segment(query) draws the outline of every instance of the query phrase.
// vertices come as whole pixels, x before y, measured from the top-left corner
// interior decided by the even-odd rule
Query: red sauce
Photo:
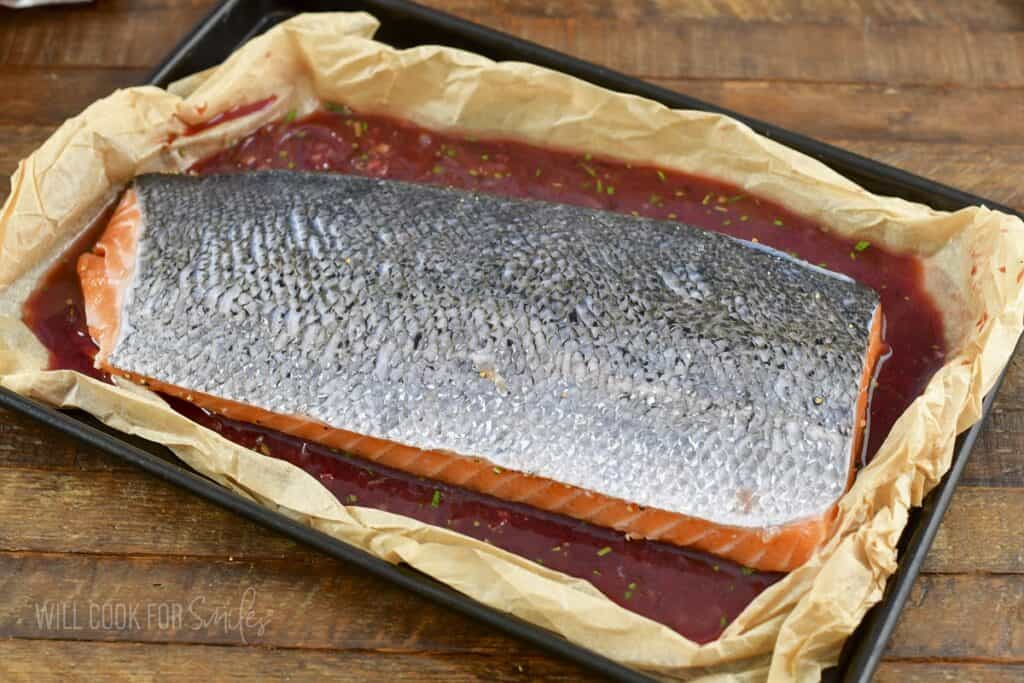
[[[83,295],[77,272],[77,262],[80,255],[89,250],[98,239],[116,208],[112,205],[99,215],[94,224],[71,244],[55,263],[26,301],[22,314],[23,320],[50,353],[50,369],[69,369],[108,382],[110,376],[94,367],[93,361],[97,348],[87,330]]]
[[[393,512],[479,539],[555,570],[587,580],[621,606],[656,620],[700,643],[716,639],[726,624],[735,618],[758,594],[781,578],[780,574],[756,572],[706,554],[663,543],[625,540],[623,534],[573,519],[405,473],[290,436],[215,416],[179,399],[168,399],[176,410],[238,444],[287,461],[313,475],[342,502]]]
[[[193,173],[237,172],[265,168],[321,170],[446,185],[517,197],[531,197],[685,222],[769,245],[862,281],[879,292],[887,321],[886,341],[893,353],[880,372],[872,406],[868,455],[873,454],[898,416],[920,392],[944,359],[941,317],[923,290],[919,261],[863,243],[855,244],[826,234],[815,223],[723,183],[643,165],[630,164],[502,140],[478,140],[432,132],[402,121],[378,116],[358,116],[341,107],[300,119],[272,123],[226,150],[196,164]],[[706,554],[651,541],[626,541],[621,534],[565,517],[402,473],[304,441],[209,414],[183,401],[171,400],[176,410],[246,447],[294,463],[316,477],[343,502],[387,510],[469,535],[589,582],[618,604],[666,625],[696,642],[710,642],[764,589],[779,579],[781,575],[754,572]],[[85,237],[49,275],[26,306],[25,319],[51,352],[52,367],[74,368],[97,376],[89,361],[96,350],[85,332],[83,308],[73,262],[91,243]]]

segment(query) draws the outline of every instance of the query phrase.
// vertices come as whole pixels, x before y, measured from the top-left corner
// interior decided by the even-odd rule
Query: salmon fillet
[[[89,330],[98,347],[96,366],[236,420],[257,424],[411,473],[622,531],[630,537],[694,547],[760,570],[789,571],[805,562],[829,536],[836,501],[852,480],[854,460],[863,447],[871,385],[883,348],[881,311],[874,293],[852,282],[763,249],[684,226],[582,209],[360,178],[261,173],[207,178],[146,176],[126,192],[102,237],[78,262]],[[568,271],[585,281],[596,270],[601,276],[567,312],[554,311]],[[492,333],[510,298],[523,302],[503,336]],[[695,362],[723,366],[691,385]],[[606,335],[603,320],[620,316],[628,331]],[[646,238],[653,244],[650,263],[631,255]],[[486,326],[490,342],[458,346]],[[750,288],[776,308],[763,317]],[[801,508],[785,498],[814,497]],[[398,271],[404,279],[397,287],[386,284]],[[609,337],[623,350],[608,355]],[[307,402],[291,397],[310,388]],[[498,298],[486,288],[499,279]],[[649,367],[668,354],[664,368]]]

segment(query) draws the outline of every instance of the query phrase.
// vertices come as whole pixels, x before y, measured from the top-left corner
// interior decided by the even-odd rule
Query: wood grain
[[[98,7],[67,7],[6,13],[0,25],[0,62],[8,66],[91,67],[109,68],[114,67],[142,68],[155,66],[160,60],[207,10],[202,6],[182,5],[132,8],[131,3],[119,3],[124,8],[104,7],[108,2],[101,2]]]
[[[569,18],[588,16],[637,22],[660,23],[689,21],[703,23],[797,23],[860,26],[864,24],[949,26],[978,29],[1018,30],[1024,28],[1024,10],[1016,2],[950,2],[943,0],[694,0],[687,2],[668,0],[624,3],[616,0],[571,0],[555,4],[546,0],[427,0],[427,4],[464,16],[484,14],[495,17],[524,17]]]
[[[638,17],[612,4],[602,5],[606,12],[579,12],[565,15],[505,13],[485,0],[461,3],[459,13],[473,20],[629,74],[650,78],[673,78],[750,79],[887,84],[982,85],[992,87],[1024,86],[1024,33],[1004,24],[967,31],[957,22],[944,23],[875,21],[871,15],[845,21],[815,22],[799,11],[789,22],[756,15],[740,20],[703,20],[655,10]],[[622,7],[645,7],[641,4],[617,3]],[[443,8],[447,5],[436,1],[432,5]]]
[[[911,662],[905,661],[899,662],[887,661],[882,663],[875,678],[876,683],[1020,683],[1024,678],[1024,665],[1015,664],[1007,665],[988,663]]]
[[[1013,117],[990,117],[994,111],[1012,111],[1024,102],[1024,89],[958,88],[947,86],[909,86],[850,83],[817,83],[759,80],[687,80],[654,78],[653,83],[813,137],[826,137],[850,140],[873,140],[931,142],[953,142],[999,146],[1013,140],[1019,132],[1019,122]],[[985,120],[985,126],[976,126],[978,120]]]
[[[986,488],[961,485],[955,493],[950,509],[927,557],[924,568],[925,572],[960,573],[987,572],[1024,574],[1024,547],[1021,543],[1021,522],[1024,518],[1024,488]]]
[[[0,551],[93,553],[100,549],[106,554],[125,555],[161,555],[220,558],[230,555],[238,559],[285,559],[301,548],[285,537],[250,523],[243,523],[234,515],[169,484],[154,481],[150,475],[135,469],[108,471],[65,471],[22,469],[8,466],[0,469],[0,517],[13,518],[27,508],[35,511],[32,525],[0,525]]]
[[[0,681],[76,677],[92,680],[148,680],[157,678],[295,680],[577,681],[592,675],[289,541],[14,414],[0,410],[0,620]],[[779,124],[1011,206],[1024,209],[1024,5],[1016,1],[880,0],[502,0],[427,0],[428,4],[738,111]],[[1024,560],[1019,531],[1024,512],[1024,360],[1015,360],[878,673],[879,681],[1024,681]],[[0,176],[7,175],[63,121],[111,90],[138,82],[212,4],[214,0],[106,0],[86,6],[0,13]],[[246,630],[246,641],[215,623],[147,624],[124,629],[88,626],[89,604],[187,605],[200,598],[211,613],[236,613],[249,587],[255,592],[254,613],[269,619],[262,634]],[[37,605],[77,603],[86,629],[73,630],[37,621]],[[6,177],[0,180],[0,197],[8,192]]]
[[[19,126],[29,121],[38,126],[57,126],[66,119],[76,115],[96,100],[110,94],[116,89],[144,83],[147,73],[147,69],[65,69],[49,67],[13,67],[0,63],[0,83],[4,83],[3,107],[0,107],[0,126]],[[40,101],[49,101],[49,106],[40,109]],[[60,93],[60,97],[53,98],[55,92]]]
[[[970,574],[922,574],[916,583],[889,646],[888,656],[899,659],[941,658],[946,659],[973,659],[1005,663],[1024,663],[1024,576],[1019,574],[990,576]]]
[[[157,642],[319,649],[331,649],[341,642],[346,649],[365,650],[508,653],[525,653],[530,647],[512,640],[468,618],[435,606],[377,578],[332,562],[308,561],[312,554],[299,552],[285,559],[253,561],[102,556],[0,553],[0,638],[39,638],[63,640]]]
[[[553,658],[506,656],[488,654],[341,650],[295,652],[285,649],[170,644],[158,646],[136,643],[93,643],[70,641],[49,641],[9,640],[0,642],[0,669],[5,681],[35,683],[44,675],[59,679],[69,675],[81,680],[124,681],[204,680],[216,681],[262,680],[282,680],[317,683],[327,680],[352,682],[373,681],[421,681],[425,683],[524,683],[532,681],[583,681],[599,679],[576,667]]]

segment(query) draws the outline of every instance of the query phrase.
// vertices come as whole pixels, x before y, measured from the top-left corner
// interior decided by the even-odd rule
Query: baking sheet
[[[113,110],[131,108],[120,129],[102,128],[111,121],[94,117],[78,123],[98,126],[100,137],[82,137],[80,128],[47,157],[47,145],[35,156],[85,186],[63,196],[45,188],[46,174],[21,173],[33,183],[26,197],[16,188],[0,222],[0,270],[46,259],[105,195],[100,191],[87,203],[89,170],[101,170],[99,188],[107,192],[144,168],[177,168],[291,108],[311,106],[315,92],[361,109],[403,115],[429,127],[459,129],[481,134],[512,131],[529,142],[551,142],[601,154],[613,148],[621,159],[650,161],[731,181],[815,217],[844,235],[916,250],[929,257],[929,288],[941,296],[950,323],[948,334],[960,355],[938,374],[924,397],[902,418],[876,460],[843,501],[842,531],[823,556],[763,595],[731,626],[722,640],[702,648],[629,621],[642,618],[622,610],[608,621],[582,597],[589,586],[573,586],[520,559],[522,575],[493,557],[482,563],[481,553],[503,555],[489,546],[457,562],[458,571],[477,578],[495,570],[512,585],[482,600],[517,612],[623,661],[682,676],[681,666],[729,661],[763,677],[771,642],[778,640],[772,675],[807,677],[831,657],[866,606],[878,597],[909,502],[917,500],[948,464],[954,423],[968,424],[978,413],[975,403],[997,374],[1019,332],[1021,297],[1013,266],[1020,255],[1020,220],[978,208],[946,215],[901,201],[876,198],[810,160],[756,136],[737,123],[709,114],[671,112],[653,103],[608,93],[561,75],[522,65],[496,65],[468,54],[428,47],[397,53],[364,39],[373,23],[364,15],[328,19],[305,17],[271,33],[219,68],[172,88],[184,101],[157,92],[126,91],[140,100],[115,102]],[[145,126],[156,123],[153,133],[180,131],[181,122],[165,115],[168,105],[183,119],[196,123],[235,103],[260,99],[254,94],[284,93],[270,111],[168,146],[147,139]],[[91,395],[79,378],[32,372],[2,382],[53,401],[85,402],[95,409],[108,397]],[[250,456],[235,455],[234,467],[203,452],[221,444],[177,444],[176,452],[203,456],[199,469],[246,489],[237,467]],[[270,490],[279,503],[289,503],[287,487],[309,485],[246,469],[251,463],[240,468],[269,488],[252,491],[258,499]],[[128,407],[145,393],[125,386],[124,403],[105,419],[119,424],[140,417]],[[20,369],[32,369],[32,355],[11,342],[0,360]],[[578,610],[568,616],[547,604],[538,587],[569,599]],[[22,218],[51,227],[51,243],[44,232],[11,233]],[[365,527],[380,523],[349,507],[347,524]],[[619,630],[655,634],[647,649]],[[984,309],[995,313],[974,330],[970,317]],[[472,595],[480,593],[461,573],[453,583]],[[422,545],[418,529],[401,528],[395,532]],[[143,422],[162,409],[155,403],[140,408]],[[287,508],[294,514],[321,519],[317,510]],[[312,78],[294,78],[298,66],[312,69]],[[8,212],[20,196],[30,211]],[[49,212],[31,214],[33,196]],[[835,596],[836,586],[856,587],[857,592]],[[176,443],[173,429],[152,434]],[[871,471],[878,488],[861,486]],[[980,284],[966,275],[976,265]],[[423,564],[443,575],[452,569]],[[8,252],[11,234],[20,252]],[[442,540],[464,546],[467,538]],[[246,74],[262,74],[264,79],[245,79]],[[363,37],[341,38],[346,30]],[[884,454],[889,467],[877,466]]]

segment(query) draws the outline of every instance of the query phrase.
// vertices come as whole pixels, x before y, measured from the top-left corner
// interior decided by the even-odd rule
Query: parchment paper
[[[918,504],[949,466],[955,435],[979,419],[981,399],[1009,358],[1024,321],[1024,225],[1019,219],[978,207],[947,214],[898,199],[875,196],[809,158],[758,135],[734,120],[713,114],[672,110],[638,97],[613,93],[555,72],[522,63],[496,63],[470,53],[435,46],[399,51],[371,40],[378,23],[367,13],[300,15],[241,48],[222,65],[174,84],[167,92],[150,86],[118,91],[67,122],[20,166],[12,179],[12,193],[0,213],[0,385],[58,406],[83,408],[118,430],[168,445],[184,462],[229,488],[390,561],[408,563],[484,603],[515,614],[618,661],[672,679],[810,681],[837,658],[842,642],[876,601],[896,564],[895,547],[910,506]],[[124,381],[111,387],[69,371],[43,371],[47,356],[19,318],[20,304],[48,264],[132,176],[149,171],[176,171],[294,109],[301,115],[317,108],[321,100],[344,103],[358,111],[395,114],[430,128],[500,136],[659,165],[728,181],[808,216],[839,235],[920,255],[926,262],[928,288],[944,313],[950,359],[896,424],[879,452],[840,502],[836,534],[814,558],[757,598],[717,641],[700,647],[658,624],[615,605],[588,584],[467,537],[386,512],[341,504],[314,479],[293,465],[243,449],[178,415],[150,392]],[[262,111],[186,137],[171,137],[231,107],[271,96],[277,99]]]

